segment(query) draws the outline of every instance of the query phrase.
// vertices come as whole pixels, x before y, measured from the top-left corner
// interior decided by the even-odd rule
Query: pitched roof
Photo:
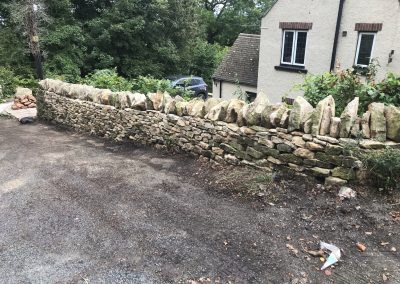
[[[259,57],[260,41],[260,36],[252,34],[240,34],[228,53],[225,57],[220,65],[215,72],[212,78],[216,80],[232,82],[234,83],[238,81],[242,84],[253,86],[257,86]]]

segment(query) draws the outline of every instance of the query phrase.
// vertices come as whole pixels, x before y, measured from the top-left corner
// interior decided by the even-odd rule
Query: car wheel
[[[199,98],[201,98],[205,100],[207,99],[207,95],[204,93],[198,93],[197,96]]]

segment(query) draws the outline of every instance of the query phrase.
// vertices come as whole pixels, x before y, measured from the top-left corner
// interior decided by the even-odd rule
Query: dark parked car
[[[174,76],[166,78],[168,79],[172,82],[172,86],[175,88],[180,88],[194,92],[193,96],[196,97],[202,97],[203,99],[207,99],[208,97],[208,86],[201,77],[191,76]]]

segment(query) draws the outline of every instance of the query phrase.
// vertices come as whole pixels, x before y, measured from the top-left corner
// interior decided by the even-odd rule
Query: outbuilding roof
[[[215,72],[212,78],[215,80],[224,81],[235,83],[237,82],[241,84],[252,86],[257,86],[259,57],[260,41],[260,36],[253,34],[245,34],[241,33],[222,62]]]

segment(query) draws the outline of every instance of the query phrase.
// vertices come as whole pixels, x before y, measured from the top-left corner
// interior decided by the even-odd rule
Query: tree
[[[43,79],[42,55],[41,54],[39,38],[39,30],[38,25],[40,20],[45,18],[44,9],[43,3],[38,0],[24,0],[19,2],[13,1],[10,7],[10,14],[11,18],[24,35],[26,36],[30,52],[34,60],[37,78]]]
[[[213,43],[217,42],[222,45],[232,45],[239,33],[259,33],[262,15],[271,5],[273,1],[271,0],[203,0],[204,12],[203,17],[207,23],[207,38],[208,42]]]

